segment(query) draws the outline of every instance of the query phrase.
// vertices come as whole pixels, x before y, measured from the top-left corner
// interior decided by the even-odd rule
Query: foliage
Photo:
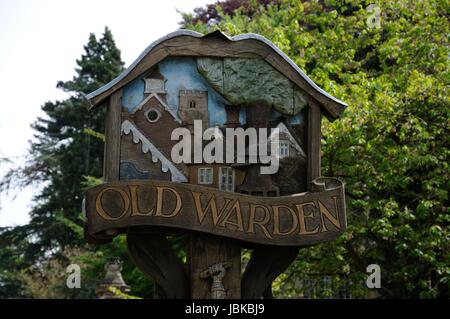
[[[214,4],[208,4],[204,7],[194,8],[194,15],[187,13],[182,13],[184,21],[189,21],[194,24],[199,22],[208,24],[210,25],[216,23],[220,18],[220,13],[224,13],[232,17],[237,9],[241,9],[246,16],[251,17],[256,14],[258,8],[254,5],[257,3],[266,6],[278,2],[274,0],[257,0],[251,2],[247,0],[229,0],[225,1],[219,1]]]
[[[121,299],[142,299],[142,298],[130,295],[121,291],[121,290],[111,286],[107,289],[117,297]]]
[[[450,179],[449,166],[449,46],[448,1],[439,0],[421,1],[371,1],[339,0],[309,1],[283,0],[270,5],[261,5],[254,1],[244,1],[245,5],[231,12],[225,10],[233,1],[217,2],[215,8],[217,15],[211,19],[203,13],[211,9],[196,10],[197,15],[183,14],[185,27],[204,33],[219,29],[230,35],[251,32],[261,34],[276,44],[320,86],[349,105],[342,119],[330,123],[326,121],[322,124],[323,175],[340,177],[346,184],[348,215],[348,232],[337,241],[301,250],[298,259],[281,279],[284,283],[277,292],[279,296],[291,297],[302,295],[301,279],[329,275],[336,289],[346,288],[354,298],[367,294],[365,287],[366,267],[373,263],[380,264],[382,273],[382,286],[378,292],[381,297],[446,298],[450,297],[450,259],[449,202],[448,195]],[[371,3],[380,9],[381,17],[377,25],[376,14]],[[331,294],[325,290],[314,296],[326,297]],[[250,5],[252,14],[246,14]]]

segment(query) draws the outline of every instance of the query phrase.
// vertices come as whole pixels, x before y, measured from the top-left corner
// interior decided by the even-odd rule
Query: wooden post
[[[315,178],[320,177],[321,159],[320,148],[321,150],[321,115],[320,108],[311,98],[308,105],[307,119],[308,117],[307,144],[307,187],[309,191],[311,188],[311,183]]]
[[[192,299],[211,299],[211,291],[213,278],[201,278],[201,273],[214,265],[227,262],[231,263],[230,267],[226,270],[225,275],[222,280],[223,285],[225,289],[227,299],[239,299],[241,296],[241,289],[240,285],[241,279],[241,248],[239,243],[235,241],[211,235],[196,233],[189,234],[188,245],[188,261],[190,284],[190,293]]]
[[[121,102],[122,90],[118,90],[111,95],[107,111],[105,125],[105,137],[104,172],[104,180],[109,181],[118,180],[119,178],[120,147],[120,140],[121,132],[120,128],[121,122],[121,112],[122,104]]]

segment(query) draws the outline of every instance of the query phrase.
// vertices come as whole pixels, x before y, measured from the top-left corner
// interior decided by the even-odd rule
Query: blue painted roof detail
[[[122,94],[122,105],[130,112],[138,106],[145,98],[144,93],[144,88],[145,84],[143,78],[144,77],[139,77],[124,86]]]

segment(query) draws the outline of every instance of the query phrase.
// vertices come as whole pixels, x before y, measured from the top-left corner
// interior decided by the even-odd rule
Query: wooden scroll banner
[[[86,192],[87,231],[92,240],[112,237],[128,227],[139,226],[159,226],[177,231],[188,230],[212,234],[240,240],[245,242],[283,246],[307,246],[333,240],[346,230],[344,186],[340,181],[332,178],[318,178],[313,181],[312,191],[288,196],[274,197],[261,197],[221,191],[215,189],[197,185],[151,180],[132,180],[109,182],[90,189]]]

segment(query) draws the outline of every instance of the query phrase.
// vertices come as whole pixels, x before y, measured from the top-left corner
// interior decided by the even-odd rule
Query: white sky
[[[80,56],[91,32],[100,37],[106,25],[110,28],[126,66],[130,65],[151,42],[179,28],[178,22],[182,20],[176,9],[189,13],[196,7],[215,2],[215,0],[129,0],[125,1],[105,0],[0,0],[0,157],[9,157],[14,163],[9,165],[0,164],[0,179],[11,166],[23,163],[32,134],[30,124],[39,116],[43,115],[39,107],[48,100],[64,99],[66,95],[60,90],[56,89],[56,81],[61,80],[71,80],[74,74],[75,62]],[[14,191],[7,195],[0,195],[0,226],[9,226],[25,224],[29,221],[28,213],[32,204],[31,199],[36,190],[30,187],[20,191]]]

